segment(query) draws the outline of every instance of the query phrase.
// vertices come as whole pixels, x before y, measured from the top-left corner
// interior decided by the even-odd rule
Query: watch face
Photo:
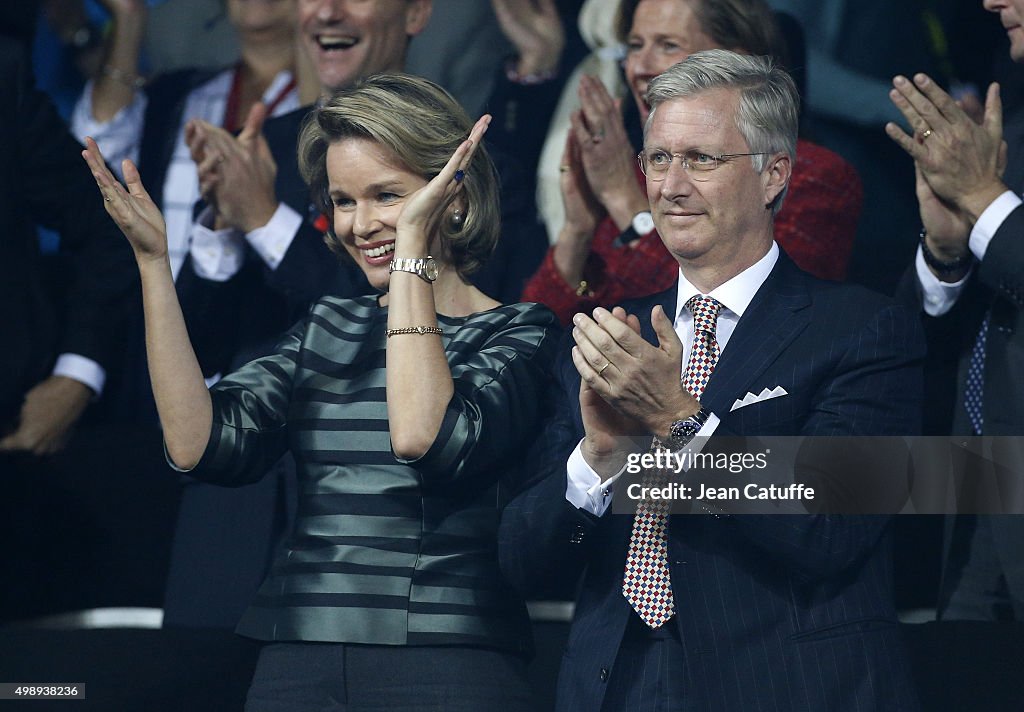
[[[701,424],[691,419],[687,419],[673,422],[670,427],[670,434],[673,439],[683,439],[688,440],[693,438],[701,428]]]
[[[645,235],[650,232],[655,228],[654,222],[650,212],[642,212],[634,216],[631,224],[636,233],[641,236]]]
[[[435,281],[439,273],[439,269],[435,260],[428,257],[425,261],[423,269],[423,273],[429,281]]]

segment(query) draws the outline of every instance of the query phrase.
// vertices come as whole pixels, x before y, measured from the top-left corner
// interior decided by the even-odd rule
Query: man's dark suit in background
[[[956,395],[948,400],[953,434],[1021,437],[1024,433],[1024,213],[1019,194],[1024,168],[1020,118],[1007,122],[1005,134],[1011,162],[1004,172],[1000,156],[1004,135],[1000,102],[994,86],[989,88],[981,124],[969,116],[929,77],[894,77],[892,98],[913,132],[912,137],[893,123],[886,126],[887,133],[913,158],[918,171],[917,194],[924,233],[904,289],[925,311],[934,361],[949,364],[949,377],[934,397]],[[1024,515],[958,516],[947,538],[947,553],[938,613],[945,619],[1024,620]],[[1024,63],[1024,0],[984,0],[984,8],[999,15],[1010,41],[1010,57],[1018,64]],[[1021,511],[1021,501],[1003,500],[1008,511]],[[1011,484],[1019,497],[1021,472]],[[977,479],[967,473],[966,483]]]
[[[942,316],[924,316],[930,355],[929,361],[940,367],[929,383],[931,412],[943,413],[949,420],[933,425],[943,433],[975,435],[964,401],[971,361],[980,327],[988,317],[982,384],[982,436],[1024,436],[1024,298],[1024,206],[1018,206],[1003,220],[951,310]],[[945,559],[938,605],[941,619],[1004,620],[1024,620],[1024,516],[1016,514],[1004,515],[960,515],[946,523]],[[921,295],[913,268],[901,288],[922,309]],[[971,490],[964,490],[961,495],[971,497]]]
[[[0,429],[13,427],[26,391],[48,376],[58,354],[74,353],[106,366],[118,349],[121,325],[137,280],[128,245],[98,202],[94,181],[80,156],[81,146],[74,140],[45,95],[35,90],[25,48],[16,41],[0,37],[0,129],[4,138],[0,150],[0,333],[3,345],[0,354]],[[61,237],[61,257],[67,269],[65,279],[60,281],[40,253],[36,224],[57,231]]]
[[[137,273],[128,243],[110,220],[76,142],[46,96],[35,89],[24,45],[0,37],[0,241],[0,439],[25,429],[27,420],[37,417],[59,421],[65,435],[71,432],[80,413],[52,398],[33,404],[43,387],[65,377],[52,375],[57,357],[68,354],[92,361],[105,371],[108,384],[117,378],[123,344],[127,341],[126,317],[137,300]],[[158,606],[165,572],[167,537],[175,494],[172,481],[155,482],[145,475],[159,456],[159,440],[144,441],[134,429],[103,422],[93,408],[69,439],[65,451],[45,458],[33,455],[31,446],[0,452],[0,473],[4,494],[0,502],[1,577],[6,584],[0,594],[0,619],[7,620],[98,606],[127,605]],[[36,224],[55,230],[61,238],[58,253],[41,254]],[[147,458],[146,446],[157,456]]]

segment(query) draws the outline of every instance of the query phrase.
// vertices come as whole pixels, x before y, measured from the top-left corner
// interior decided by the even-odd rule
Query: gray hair
[[[768,154],[751,157],[754,170],[759,173],[765,171],[771,154],[786,153],[795,164],[799,106],[799,98],[793,79],[771,58],[737,54],[726,50],[715,49],[692,54],[651,81],[646,98],[652,108],[644,128],[646,135],[659,105],[669,100],[693,96],[716,88],[731,88],[740,90],[740,98],[735,120],[737,127],[747,144],[750,152]],[[772,203],[773,215],[778,212],[788,189],[788,185]]]

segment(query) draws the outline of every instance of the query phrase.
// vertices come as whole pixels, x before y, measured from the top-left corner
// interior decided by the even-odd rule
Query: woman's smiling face
[[[690,0],[641,0],[635,9],[627,41],[627,52],[625,62],[625,71],[628,84],[639,111],[642,124],[646,120],[650,110],[644,98],[650,81],[670,67],[698,51],[721,48],[702,29],[698,18],[691,6]]]
[[[396,239],[396,228],[403,206],[410,195],[426,185],[427,181],[404,166],[392,152],[372,140],[359,138],[349,138],[331,144],[325,153],[329,195],[333,209],[333,225],[336,238],[363,271],[371,285],[382,292],[387,292],[390,278],[389,270]]]

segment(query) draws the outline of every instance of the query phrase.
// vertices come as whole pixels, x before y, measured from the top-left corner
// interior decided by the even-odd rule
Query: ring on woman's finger
[[[465,177],[465,172],[463,169],[459,169],[455,172],[454,179],[456,183],[461,183]]]
[[[929,136],[933,134],[933,130],[931,128],[927,128],[921,135],[921,139],[924,140],[928,138]]]
[[[113,200],[108,196],[104,195],[103,198],[105,202],[110,202]]]
[[[602,376],[604,371],[610,366],[610,361],[606,361],[606,362],[597,372],[597,376]]]

